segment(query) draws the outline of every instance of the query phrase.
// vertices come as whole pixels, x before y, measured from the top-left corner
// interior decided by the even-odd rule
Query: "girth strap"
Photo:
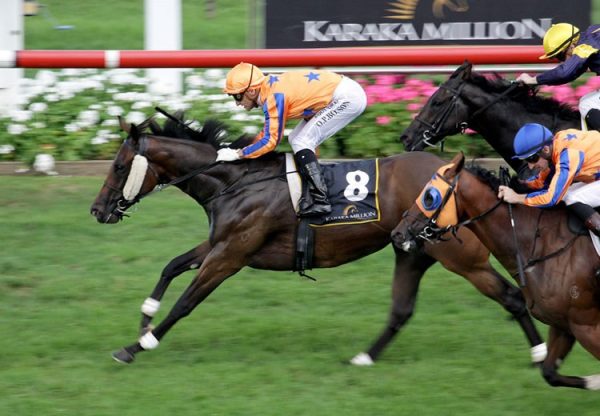
[[[295,266],[294,271],[297,271],[302,276],[315,280],[315,279],[305,274],[303,271],[312,269],[313,265],[314,241],[314,231],[312,227],[310,227],[310,218],[301,218],[298,224],[296,239],[296,247]]]

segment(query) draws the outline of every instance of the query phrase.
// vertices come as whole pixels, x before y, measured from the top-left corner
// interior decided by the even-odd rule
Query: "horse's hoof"
[[[116,361],[121,363],[128,364],[133,362],[135,358],[135,355],[124,348],[119,351],[115,352],[112,353],[112,358]]]

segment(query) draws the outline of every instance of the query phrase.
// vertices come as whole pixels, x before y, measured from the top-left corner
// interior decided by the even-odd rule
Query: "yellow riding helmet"
[[[248,89],[260,85],[265,78],[263,72],[255,65],[248,63],[241,62],[241,63],[232,68],[227,75],[225,87],[223,91],[228,94],[236,94],[244,92]]]
[[[580,31],[576,26],[566,23],[559,23],[551,26],[545,34],[544,36],[543,43],[545,54],[539,57],[539,59],[547,59],[555,57],[566,50],[573,43],[579,40]]]

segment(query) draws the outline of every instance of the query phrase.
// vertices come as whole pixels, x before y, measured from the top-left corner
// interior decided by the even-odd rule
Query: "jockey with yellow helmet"
[[[588,229],[600,236],[600,215],[593,208],[600,206],[600,132],[571,129],[557,132],[554,136],[543,124],[529,123],[521,127],[517,133],[513,143],[515,154],[514,158],[525,160],[533,172],[551,172],[547,177],[542,177],[538,183],[528,182],[528,186],[536,188],[533,192],[526,194],[518,194],[507,186],[499,186],[498,197],[510,203],[517,203],[540,208],[552,207],[563,200],[568,208],[583,220]]]
[[[301,217],[330,213],[331,209],[327,194],[327,187],[315,154],[315,149],[325,140],[343,128],[361,114],[366,107],[367,101],[366,94],[360,85],[353,80],[333,72],[320,70],[302,70],[266,75],[255,65],[242,62],[231,69],[227,75],[224,92],[233,97],[237,104],[248,111],[260,107],[265,117],[264,129],[255,137],[253,143],[241,149],[221,148],[218,152],[216,161],[232,161],[240,159],[256,158],[275,149],[283,135],[285,124],[288,119],[300,119],[299,123],[288,136],[294,155],[298,171],[303,178],[303,190],[298,213]]]
[[[527,74],[521,74],[516,80],[533,85],[561,85],[576,79],[588,70],[600,75],[600,57],[598,53],[600,49],[600,25],[589,26],[583,34],[576,26],[566,23],[559,23],[551,26],[546,33],[543,40],[544,53],[539,59],[557,59],[563,63],[554,68],[536,76],[531,76]],[[600,90],[585,95],[580,99],[579,108],[583,130],[591,129],[600,131]]]

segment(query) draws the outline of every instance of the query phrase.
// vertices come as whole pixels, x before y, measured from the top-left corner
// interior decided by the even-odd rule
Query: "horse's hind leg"
[[[396,254],[395,261],[395,267],[392,286],[392,303],[390,311],[388,323],[381,334],[368,350],[367,352],[361,352],[349,361],[355,365],[372,365],[387,345],[391,342],[398,332],[412,316],[415,307],[416,299],[420,281],[424,273],[431,265],[435,263],[434,259],[424,254],[408,254],[400,250],[395,249]]]
[[[142,311],[141,330],[142,334],[148,330],[153,317],[160,307],[160,301],[164,295],[169,285],[174,278],[189,270],[198,269],[211,249],[210,242],[206,241],[193,249],[171,260],[163,270],[161,274],[160,278],[150,296],[144,302],[141,309]]]
[[[564,376],[559,374],[557,370],[559,361],[565,358],[572,348],[574,344],[575,340],[574,336],[558,329],[551,327],[549,332],[548,345],[549,343],[548,354],[542,365],[542,374],[547,383],[554,387],[587,388],[586,383],[586,379],[582,377],[572,376]]]

